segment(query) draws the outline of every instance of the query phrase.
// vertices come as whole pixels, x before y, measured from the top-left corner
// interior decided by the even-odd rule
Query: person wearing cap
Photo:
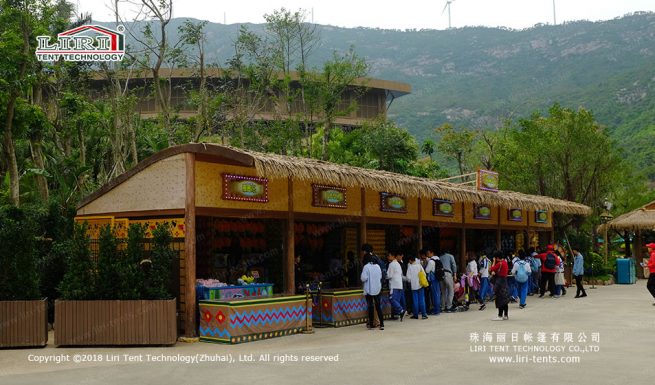
[[[548,284],[548,290],[550,293],[550,297],[554,297],[557,298],[555,288],[555,274],[557,271],[557,267],[561,262],[560,258],[554,253],[554,245],[548,244],[546,252],[538,255],[542,262],[540,286],[540,298],[544,297],[546,290],[546,284]]]
[[[649,268],[650,274],[647,285],[647,287],[651,295],[655,298],[655,243],[650,243],[645,246],[648,248],[649,255],[650,257],[647,266]],[[655,307],[655,302],[653,304]]]

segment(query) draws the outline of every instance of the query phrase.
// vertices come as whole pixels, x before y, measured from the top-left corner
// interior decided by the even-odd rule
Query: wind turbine
[[[442,16],[446,10],[447,8],[448,12],[448,28],[451,29],[451,3],[455,1],[456,0],[447,0],[445,5],[442,11]]]
[[[555,0],[553,0],[553,19],[554,25],[557,25],[556,18],[556,7]]]

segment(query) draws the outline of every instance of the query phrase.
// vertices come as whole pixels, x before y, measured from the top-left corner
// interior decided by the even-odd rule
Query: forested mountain
[[[599,122],[607,127],[615,138],[642,169],[649,169],[651,177],[655,177],[655,151],[651,148],[655,141],[655,13],[640,13],[604,22],[574,22],[556,26],[540,25],[524,30],[471,27],[443,31],[431,30],[390,30],[363,28],[354,29],[320,26],[321,44],[314,51],[310,60],[315,63],[321,63],[331,56],[333,50],[344,51],[351,46],[369,62],[371,76],[410,83],[413,89],[413,94],[394,100],[389,116],[421,140],[434,134],[433,128],[450,121],[455,127],[490,128],[498,126],[507,118],[525,117],[537,110],[545,111],[554,101],[571,108],[584,107],[591,110]],[[234,54],[233,44],[240,26],[209,23],[207,27],[209,61],[222,66]],[[170,31],[174,32],[183,20],[178,18],[171,23]],[[251,30],[260,31],[263,25],[247,25]]]

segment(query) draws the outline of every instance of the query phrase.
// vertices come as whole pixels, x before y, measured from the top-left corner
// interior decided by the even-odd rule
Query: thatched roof
[[[234,150],[251,155],[254,159],[255,167],[261,175],[272,177],[281,177],[285,178],[291,176],[297,179],[347,186],[359,186],[379,191],[388,191],[412,196],[437,197],[463,202],[484,203],[508,208],[537,209],[555,211],[570,214],[588,215],[592,212],[589,207],[578,203],[542,196],[532,195],[509,191],[490,192],[482,191],[466,186],[445,182],[382,171],[332,163],[314,159],[293,157],[274,154],[267,154],[232,148]]]
[[[603,225],[599,227],[599,231],[603,231],[605,225],[610,229],[622,231],[651,230],[655,230],[655,200],[633,211],[623,214]]]
[[[480,191],[474,188],[441,181],[346,165],[332,163],[314,159],[263,153],[214,144],[204,143],[180,145],[168,148],[141,162],[131,170],[113,180],[83,200],[77,208],[82,207],[155,162],[180,153],[192,152],[217,161],[255,168],[260,175],[272,178],[284,178],[291,177],[295,179],[341,186],[364,187],[371,190],[392,192],[409,196],[436,197],[460,202],[489,204],[508,208],[539,209],[570,214],[587,215],[591,214],[591,209],[585,205],[553,198],[507,191],[492,192]]]

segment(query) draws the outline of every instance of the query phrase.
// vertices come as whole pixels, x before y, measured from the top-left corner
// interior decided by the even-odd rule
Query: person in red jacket
[[[494,278],[494,284],[495,304],[498,310],[498,315],[493,321],[508,320],[508,306],[510,301],[509,290],[507,281],[508,271],[508,267],[507,260],[503,258],[501,251],[496,251],[493,255],[493,264],[489,271]]]
[[[544,297],[546,290],[546,283],[548,283],[548,290],[550,293],[550,297],[558,298],[559,296],[555,294],[555,274],[557,270],[557,267],[561,262],[560,258],[555,254],[553,245],[547,245],[547,251],[538,255],[542,262],[540,288],[540,298]]]
[[[651,295],[655,298],[655,243],[650,243],[645,246],[649,249],[648,250],[650,257],[647,266],[649,268],[650,274],[647,285],[647,287]],[[655,303],[652,304],[655,306]]]

